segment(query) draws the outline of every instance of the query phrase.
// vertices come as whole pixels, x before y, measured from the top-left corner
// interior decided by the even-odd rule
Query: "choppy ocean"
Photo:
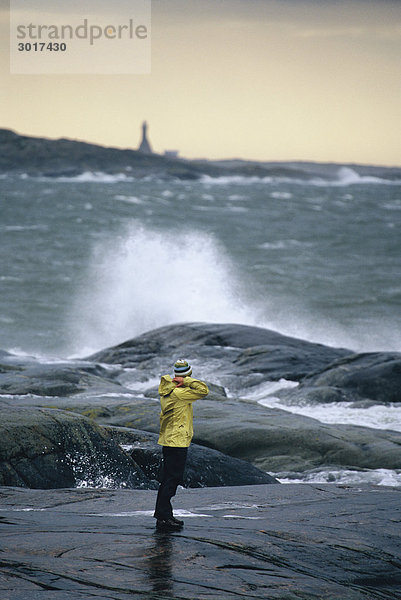
[[[185,321],[226,322],[256,325],[304,339],[358,351],[390,350],[401,351],[401,181],[359,175],[348,167],[339,167],[335,179],[317,178],[308,182],[291,179],[230,177],[192,181],[138,180],[122,175],[87,173],[75,178],[33,178],[4,175],[0,180],[0,349],[38,356],[48,359],[86,355],[159,326]],[[272,398],[265,400],[273,388],[265,385],[253,392],[253,400],[311,416],[328,423],[357,423],[364,426],[401,431],[401,407],[392,405],[353,410],[340,403],[317,406],[283,406]],[[373,472],[370,476],[383,482],[401,482],[401,475],[393,472]],[[343,481],[363,475],[343,472]]]

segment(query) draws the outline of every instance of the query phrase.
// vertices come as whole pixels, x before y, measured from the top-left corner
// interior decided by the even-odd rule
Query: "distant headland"
[[[344,165],[332,163],[320,163],[300,161],[283,162],[261,162],[238,159],[222,160],[209,160],[205,159],[193,160],[178,158],[177,152],[167,152],[163,155],[153,152],[147,136],[147,125],[145,121],[142,126],[142,140],[137,150],[103,146],[65,138],[53,139],[21,135],[9,129],[0,129],[0,174],[25,174],[32,177],[73,177],[85,172],[101,172],[111,174],[123,173],[136,178],[151,176],[169,179],[199,179],[205,176],[214,177],[237,176],[263,178],[276,177],[293,179],[310,180],[315,178],[336,179],[340,167],[349,166],[360,176],[372,176],[390,180],[401,180],[401,168],[359,165]]]

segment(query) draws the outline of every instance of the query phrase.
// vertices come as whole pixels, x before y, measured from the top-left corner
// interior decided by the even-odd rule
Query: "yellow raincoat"
[[[161,406],[160,421],[160,434],[158,442],[161,446],[187,447],[190,445],[193,435],[193,409],[192,405],[193,401],[205,397],[209,391],[207,385],[203,382],[188,376],[184,378],[183,385],[178,387],[169,375],[164,375],[161,379],[159,390]]]

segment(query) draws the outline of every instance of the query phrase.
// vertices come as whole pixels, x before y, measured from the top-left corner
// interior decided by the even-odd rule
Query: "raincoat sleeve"
[[[179,393],[180,399],[191,402],[201,398],[205,397],[209,392],[208,386],[204,382],[195,379],[191,377],[184,377],[183,385],[176,389],[177,393],[179,389]]]

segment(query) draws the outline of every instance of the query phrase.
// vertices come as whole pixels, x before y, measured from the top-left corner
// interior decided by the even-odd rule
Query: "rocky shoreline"
[[[292,484],[233,487],[211,488],[180,490],[174,502],[176,513],[184,518],[185,526],[179,534],[156,533],[151,512],[156,492],[149,490],[30,490],[22,488],[0,488],[0,593],[3,600],[44,600],[50,598],[61,600],[122,600],[128,596],[140,599],[203,600],[323,600],[396,600],[401,598],[400,490],[373,486],[351,487],[332,485],[307,485]]]
[[[27,175],[31,177],[75,177],[87,172],[103,173],[137,178],[154,177],[170,180],[197,180],[204,176],[215,177],[233,176],[262,178],[269,177],[285,178],[306,181],[316,178],[331,180],[336,179],[338,170],[342,165],[307,162],[263,162],[240,160],[193,160],[177,158],[154,153],[147,154],[128,148],[107,147],[82,141],[63,138],[59,139],[51,139],[18,134],[10,129],[0,129],[0,173]],[[350,164],[349,167],[362,176],[367,175],[385,179],[391,181],[401,179],[401,168],[396,168]]]
[[[93,172],[122,175],[138,178],[153,176],[164,179],[183,179],[196,180],[205,175],[212,177],[228,176],[266,177],[270,176],[295,177],[302,179],[310,179],[312,175],[297,167],[282,165],[266,166],[259,164],[242,161],[234,166],[225,166],[209,161],[198,161],[168,157],[154,153],[148,154],[132,149],[112,148],[70,139],[51,139],[20,135],[10,130],[0,129],[0,172],[30,175],[32,177],[75,177],[86,172]]]
[[[186,600],[249,598],[291,600],[372,600],[401,598],[400,514],[400,489],[373,485],[301,484],[280,485],[268,472],[308,472],[318,468],[401,469],[401,432],[350,425],[329,425],[312,418],[260,405],[242,394],[266,382],[292,380],[293,386],[276,391],[287,404],[302,401],[319,404],[338,399],[356,406],[401,402],[401,354],[382,352],[356,355],[348,350],[310,343],[259,328],[225,324],[187,323],[160,328],[83,359],[47,361],[0,352],[0,592],[4,600],[86,599],[90,597],[118,600],[133,594],[136,598]],[[156,384],[161,373],[169,371],[173,357],[188,356],[197,375],[210,384],[210,396],[195,404],[195,439],[190,449],[185,485],[174,500],[175,511],[185,519],[185,528],[178,534],[156,534],[152,514],[160,471],[160,448],[157,444],[159,406]]]
[[[311,471],[316,468],[379,469],[401,469],[401,432],[353,425],[331,425],[277,408],[268,408],[241,396],[242,392],[268,381],[293,380],[295,387],[274,392],[290,404],[296,402],[323,403],[340,399],[352,406],[401,402],[401,354],[384,352],[355,355],[346,349],[329,347],[292,338],[267,330],[248,326],[194,323],[169,326],[155,330],[81,360],[44,362],[3,352],[0,357],[0,484],[38,488],[70,487],[89,480],[94,486],[108,481],[110,486],[155,489],[161,449],[157,445],[159,408],[157,382],[161,373],[168,372],[173,356],[189,356],[197,374],[209,383],[211,391],[208,397],[195,405],[195,445],[191,485],[247,485],[270,482],[268,473]]]

